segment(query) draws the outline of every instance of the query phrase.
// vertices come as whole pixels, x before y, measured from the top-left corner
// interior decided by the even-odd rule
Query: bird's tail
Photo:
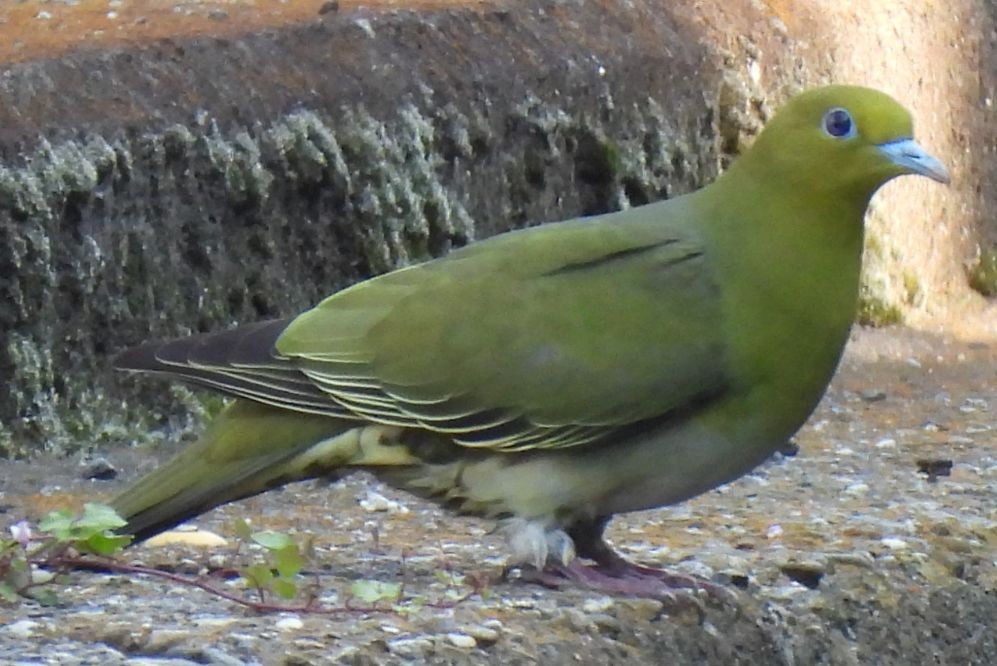
[[[222,504],[251,496],[293,481],[332,475],[345,465],[364,464],[365,458],[364,443],[371,450],[372,426],[363,427],[356,423],[326,416],[304,414],[239,399],[224,410],[195,443],[113,499],[110,504],[128,523],[118,532],[132,535],[140,541]]]

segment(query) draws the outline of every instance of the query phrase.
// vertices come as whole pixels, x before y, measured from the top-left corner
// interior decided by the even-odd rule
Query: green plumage
[[[601,529],[612,514],[673,503],[735,478],[761,462],[799,428],[820,398],[837,364],[855,313],[865,209],[874,191],[894,175],[917,173],[945,181],[944,167],[912,141],[910,115],[892,99],[874,90],[837,86],[801,94],[776,116],[750,149],[714,184],[683,197],[630,210],[503,234],[427,263],[392,272],[341,291],[292,320],[259,324],[216,335],[139,348],[122,356],[121,367],[171,374],[239,398],[193,447],[113,501],[129,522],[126,530],[143,537],[225,502],[298,479],[369,469],[389,483],[439,501],[460,512],[503,518],[536,527],[541,535],[513,554],[540,565],[569,536],[580,554],[597,559],[604,554]]]

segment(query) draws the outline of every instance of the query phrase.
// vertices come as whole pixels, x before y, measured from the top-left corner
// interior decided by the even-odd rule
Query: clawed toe
[[[595,564],[586,564],[577,559],[568,564],[549,562],[542,570],[528,565],[519,569],[519,580],[553,589],[559,589],[572,586],[598,591],[615,596],[653,598],[673,603],[691,603],[702,608],[702,603],[698,598],[700,591],[723,601],[734,599],[734,594],[726,588],[696,576],[671,573],[660,569],[627,563],[623,568],[617,562],[610,566]]]

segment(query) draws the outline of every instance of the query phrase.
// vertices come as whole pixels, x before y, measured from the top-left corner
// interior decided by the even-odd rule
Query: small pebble
[[[929,482],[937,482],[938,478],[950,476],[953,468],[953,461],[950,459],[917,459],[916,464],[918,473],[925,474]]]
[[[144,546],[156,548],[179,544],[206,548],[226,546],[227,542],[223,537],[206,530],[189,531],[176,529],[160,533],[144,542]]]
[[[358,501],[361,507],[368,512],[409,513],[408,508],[396,501],[392,500],[381,494],[372,490],[368,490],[364,496]]]
[[[299,629],[303,628],[304,624],[300,618],[296,616],[290,616],[279,619],[274,625],[278,630],[283,631],[299,630]]]
[[[480,625],[468,625],[460,628],[461,633],[466,634],[474,638],[478,644],[489,645],[497,642],[500,637],[500,633],[496,628]]]
[[[420,658],[427,654],[433,647],[432,641],[424,637],[407,637],[403,638],[399,638],[388,641],[386,645],[389,652],[399,656],[413,658]]]
[[[893,537],[885,537],[880,540],[887,548],[896,551],[905,550],[909,548],[909,544],[905,541],[901,539]]]
[[[880,388],[876,388],[874,389],[868,389],[860,392],[860,396],[864,401],[871,402],[878,402],[886,399],[887,395],[886,391]]]
[[[116,479],[118,473],[117,469],[105,458],[101,457],[94,460],[85,466],[82,474],[82,478],[92,480],[99,480],[103,481]]]
[[[207,663],[217,666],[245,666],[246,662],[236,657],[216,648],[208,646],[200,649],[200,653]]]
[[[30,620],[20,620],[7,625],[4,631],[15,638],[26,639],[31,637],[34,633],[35,628],[41,626],[40,623]]]
[[[459,648],[466,649],[473,649],[478,646],[475,638],[466,634],[453,632],[446,635],[448,641],[453,645]]]
[[[853,496],[861,496],[867,494],[870,488],[866,483],[859,482],[857,483],[850,484],[844,489],[844,493]]]
[[[824,565],[818,562],[806,561],[808,562],[792,562],[786,563],[780,566],[780,570],[788,577],[792,580],[810,589],[818,589],[821,580],[826,573]]]
[[[596,598],[588,599],[583,603],[582,610],[587,613],[604,613],[612,609],[615,603],[613,599],[607,596]]]

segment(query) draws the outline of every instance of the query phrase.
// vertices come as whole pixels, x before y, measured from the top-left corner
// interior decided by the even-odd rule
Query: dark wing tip
[[[127,349],[115,356],[112,362],[114,368],[118,370],[139,371],[155,371],[164,369],[164,365],[157,356],[157,352],[168,343],[148,343]]]
[[[123,351],[114,358],[113,367],[118,370],[171,372],[182,374],[180,368],[193,364],[216,365],[222,367],[240,363],[253,364],[265,364],[273,361],[274,343],[292,319],[286,318],[253,323],[229,330],[186,337],[168,341],[147,343]]]

